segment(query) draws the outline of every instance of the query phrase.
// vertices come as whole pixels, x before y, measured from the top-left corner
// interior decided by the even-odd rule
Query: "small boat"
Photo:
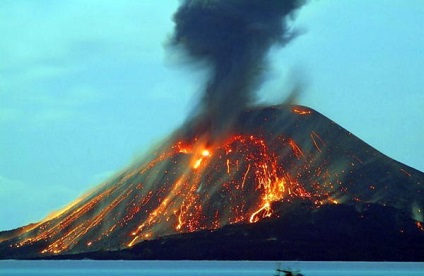
[[[303,276],[305,275],[301,274],[299,270],[293,270],[289,268],[281,268],[281,264],[279,262],[277,269],[276,267],[276,271],[275,276]]]

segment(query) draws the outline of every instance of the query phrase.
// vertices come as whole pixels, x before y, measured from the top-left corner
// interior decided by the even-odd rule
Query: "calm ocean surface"
[[[369,262],[303,262],[283,261],[279,262],[271,261],[267,262],[245,261],[94,261],[90,260],[82,261],[17,261],[9,260],[7,261],[0,261],[0,275],[153,275],[229,275],[247,275],[251,276],[258,275],[267,275],[271,276],[275,274],[275,269],[280,262],[281,268],[290,268],[294,270],[300,270],[305,276],[314,275],[366,275],[370,276],[375,275],[387,276],[408,275],[424,275],[424,263]]]

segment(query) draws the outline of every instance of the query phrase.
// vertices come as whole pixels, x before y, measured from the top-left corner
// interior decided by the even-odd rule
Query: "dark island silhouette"
[[[225,138],[210,144],[206,140],[210,126],[202,119],[193,121],[175,132],[171,137],[139,163],[134,165],[57,213],[39,223],[0,233],[0,257],[4,259],[80,259],[84,258],[107,259],[280,260],[303,260],[424,261],[424,233],[421,208],[424,198],[422,194],[424,174],[385,156],[321,114],[307,107],[292,105],[282,105],[271,107],[258,107],[242,112]]]

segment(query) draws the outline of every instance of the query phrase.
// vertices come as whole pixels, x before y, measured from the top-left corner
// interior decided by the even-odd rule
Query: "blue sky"
[[[9,229],[40,220],[52,211],[60,208],[135,160],[153,144],[158,142],[182,122],[195,102],[197,93],[202,82],[202,73],[183,66],[179,66],[175,56],[166,52],[163,46],[173,27],[171,16],[179,4],[176,0],[161,2],[152,0],[138,1],[48,1],[2,0],[0,6],[0,136],[0,230]],[[287,86],[293,75],[306,81],[307,85],[298,102],[316,109],[388,156],[424,172],[424,129],[421,125],[424,118],[424,94],[422,82],[424,77],[424,6],[420,0],[406,2],[393,0],[381,1],[330,0],[324,1],[312,1],[300,11],[294,26],[305,30],[304,34],[293,41],[287,47],[272,52],[270,78],[258,94],[259,101],[274,103],[281,100],[291,88]]]

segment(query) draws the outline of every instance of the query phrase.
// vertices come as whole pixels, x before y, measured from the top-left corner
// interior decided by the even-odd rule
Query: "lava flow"
[[[246,222],[255,222],[272,214],[271,203],[289,196],[310,196],[284,169],[282,165],[278,163],[278,154],[276,145],[267,145],[261,137],[236,135],[227,139],[224,143],[206,149],[199,138],[188,144],[184,141],[180,141],[171,147],[172,156],[181,155],[185,159],[176,176],[166,196],[160,199],[160,203],[137,228],[132,234],[133,238],[129,246],[140,240],[178,232],[191,232],[203,229],[215,229],[227,224]]]

